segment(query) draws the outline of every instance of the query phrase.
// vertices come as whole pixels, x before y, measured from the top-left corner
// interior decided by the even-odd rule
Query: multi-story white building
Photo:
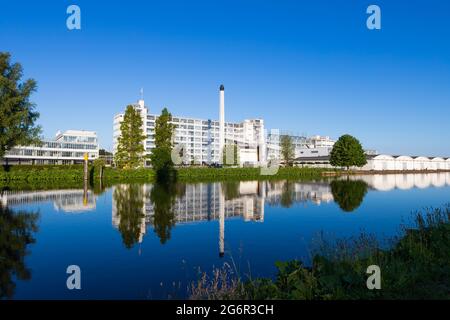
[[[310,137],[291,135],[289,135],[291,138],[294,146],[295,158],[323,157],[329,156],[330,153],[334,145],[335,141],[328,136],[320,136],[318,135]],[[281,150],[280,141],[282,136],[288,134],[280,133],[270,133],[267,138],[267,159],[281,159]]]
[[[171,122],[174,126],[174,146],[183,147],[184,158],[184,162],[189,164],[193,162],[199,164],[222,163],[221,151],[225,145],[236,144],[239,146],[239,157],[241,165],[249,164],[254,165],[265,163],[265,153],[266,149],[265,145],[264,124],[263,119],[249,119],[239,123],[225,122],[224,97],[224,87],[220,86],[220,98],[219,121],[207,119],[203,119],[177,116],[172,116]],[[140,111],[143,122],[143,131],[147,136],[144,142],[145,154],[150,155],[155,145],[155,121],[160,116],[150,113],[142,97],[133,107]],[[120,128],[122,122],[124,118],[124,113],[119,113],[114,117],[113,132],[113,152],[116,153],[118,145],[118,139],[121,135]],[[148,159],[145,164],[146,166],[150,165]]]
[[[87,153],[89,160],[96,160],[99,156],[99,146],[96,132],[92,131],[76,130],[68,130],[62,133],[58,132],[54,140],[43,141],[42,145],[28,146],[17,146],[8,151],[3,159],[3,163],[8,164],[76,164],[84,162],[84,154]]]

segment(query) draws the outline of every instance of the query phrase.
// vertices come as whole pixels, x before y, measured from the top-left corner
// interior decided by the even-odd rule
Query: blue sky
[[[165,105],[173,114],[218,119],[218,87],[223,82],[226,90],[226,120],[237,121],[247,118],[262,117],[268,128],[277,128],[299,133],[328,135],[336,138],[347,132],[359,138],[365,147],[392,154],[431,155],[450,156],[450,2],[445,0],[397,1],[322,0],[314,1],[134,1],[37,1],[29,2],[0,0],[0,51],[10,51],[14,60],[22,63],[26,76],[38,80],[38,91],[32,96],[41,114],[39,122],[43,127],[45,137],[52,137],[57,130],[74,129],[96,130],[102,147],[111,148],[113,115],[139,98],[139,90],[143,86],[146,103],[154,113],[159,113]],[[382,30],[372,32],[366,28],[366,9],[371,3],[381,6]],[[81,30],[69,31],[66,27],[66,9],[72,3],[81,7]]]

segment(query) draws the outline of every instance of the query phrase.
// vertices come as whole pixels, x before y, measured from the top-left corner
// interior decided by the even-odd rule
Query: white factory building
[[[294,149],[295,158],[328,157],[334,145],[335,141],[328,136],[323,136],[317,135],[309,137],[301,135],[294,135],[287,133],[282,133],[271,131],[267,136],[267,160],[276,159],[282,159],[280,142],[281,136],[286,135],[290,136]]]
[[[414,156],[393,156],[380,154],[382,155],[370,156],[367,159],[367,164],[359,170],[376,171],[429,171],[450,170],[450,158]]]
[[[74,164],[83,163],[84,159],[84,154],[87,153],[89,160],[96,160],[99,156],[99,146],[96,132],[92,131],[78,130],[68,130],[64,132],[57,132],[54,140],[43,141],[41,145],[23,146],[17,146],[8,151],[2,160],[2,163],[11,165],[20,164]]]
[[[248,119],[241,122],[235,123],[225,121],[225,95],[224,86],[221,84],[219,92],[219,120],[203,119],[178,116],[172,116],[171,122],[174,126],[174,146],[183,147],[184,157],[184,163],[189,164],[193,163],[200,164],[222,163],[222,158],[220,155],[225,145],[236,144],[239,146],[239,157],[241,165],[256,165],[264,163],[266,158],[266,154],[264,123],[263,119]],[[145,154],[150,155],[155,145],[155,122],[159,115],[150,112],[149,107],[145,105],[143,97],[133,106],[141,113],[143,124],[143,130],[147,137],[144,142]],[[121,134],[120,127],[124,117],[124,113],[120,113],[114,116],[113,127],[113,153],[117,152],[118,140]],[[149,167],[150,163],[147,159],[145,165]]]

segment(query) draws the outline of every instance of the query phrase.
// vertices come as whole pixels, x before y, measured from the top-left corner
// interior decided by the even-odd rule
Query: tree
[[[143,154],[145,150],[143,143],[146,137],[143,133],[142,127],[143,125],[142,119],[139,111],[131,105],[128,105],[122,122],[120,127],[121,135],[118,139],[118,145],[115,157],[115,162],[118,168],[132,169],[143,165],[143,161],[144,159]]]
[[[223,149],[223,162],[221,162],[225,165],[239,165],[240,161],[239,156],[239,148],[237,143],[233,143],[235,144],[226,144],[224,148]]]
[[[151,163],[156,173],[157,180],[161,181],[174,180],[176,176],[176,172],[174,168],[174,165],[171,154],[173,145],[172,141],[174,126],[170,123],[173,117],[165,107],[160,116],[156,119],[155,126],[155,146],[150,157]]]
[[[334,145],[332,150],[330,154],[330,164],[334,166],[346,167],[348,171],[350,166],[356,166],[360,167],[364,166],[367,162],[365,154],[361,144],[355,137],[346,134],[340,137]]]
[[[367,183],[361,180],[352,181],[347,179],[348,180],[335,180],[331,182],[331,190],[334,200],[344,212],[349,212],[353,211],[359,207],[363,201],[368,189]]]
[[[38,230],[37,222],[39,218],[39,214],[35,212],[31,212],[21,211],[15,212],[8,208],[0,204],[0,300],[4,298],[12,298],[15,290],[15,280],[29,280],[31,277],[31,271],[26,265],[26,256],[29,254],[28,245],[35,243],[34,235]]]
[[[36,89],[36,82],[32,78],[21,82],[23,73],[21,64],[17,63],[10,65],[10,53],[0,52],[0,159],[4,156],[7,151],[17,145],[40,144],[39,136],[41,132],[41,127],[34,124],[39,117],[39,113],[35,111],[35,104],[29,100],[30,96]]]
[[[292,137],[287,135],[282,135],[280,139],[281,148],[281,152],[282,158],[287,166],[292,166],[295,155],[295,151],[292,139]]]

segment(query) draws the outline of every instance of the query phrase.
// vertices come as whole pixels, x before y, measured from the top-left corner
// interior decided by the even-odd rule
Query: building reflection
[[[86,191],[82,189],[66,189],[62,190],[27,191],[2,191],[0,194],[0,203],[4,206],[14,206],[28,204],[47,202],[53,202],[54,210],[69,213],[77,213],[87,211],[92,211],[96,209],[96,197],[91,190]]]

